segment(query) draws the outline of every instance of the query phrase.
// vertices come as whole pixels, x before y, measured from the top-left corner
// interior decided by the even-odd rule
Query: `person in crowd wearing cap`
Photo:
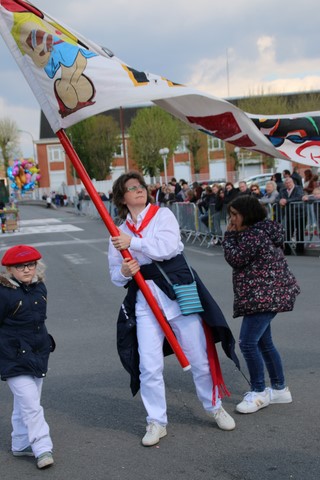
[[[17,457],[24,456],[34,456],[37,460],[37,468],[42,469],[53,465],[52,449],[53,447],[48,425],[44,417],[43,409],[40,403],[43,379],[46,375],[49,355],[55,349],[55,343],[52,337],[48,334],[45,324],[47,305],[47,290],[43,280],[44,265],[39,261],[42,257],[39,251],[32,246],[18,245],[8,249],[2,257],[2,265],[6,267],[6,272],[0,274],[0,371],[1,379],[7,383],[14,397],[12,419],[12,454]]]

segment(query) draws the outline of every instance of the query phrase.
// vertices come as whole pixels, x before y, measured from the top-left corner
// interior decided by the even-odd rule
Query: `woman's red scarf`
[[[155,205],[150,205],[150,206],[139,228],[137,229],[135,225],[128,222],[128,219],[126,222],[127,227],[135,234],[141,238],[142,238],[141,232],[145,229],[152,219],[156,214],[160,207]]]
[[[224,381],[217,352],[214,339],[213,334],[209,326],[203,320],[202,323],[206,339],[207,348],[207,352],[210,370],[213,382],[213,393],[212,404],[215,405],[217,400],[217,392],[215,387],[219,388],[218,389],[218,398],[222,398],[225,396],[230,396],[230,393],[227,388]]]

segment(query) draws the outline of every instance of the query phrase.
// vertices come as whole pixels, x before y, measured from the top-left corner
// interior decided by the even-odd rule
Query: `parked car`
[[[223,188],[225,185],[226,181],[225,179],[221,179],[215,180],[210,179],[208,180],[202,180],[197,181],[199,185],[203,187],[204,186],[208,185],[212,187],[213,184],[218,184],[222,186]],[[190,188],[192,188],[193,182],[190,183]]]

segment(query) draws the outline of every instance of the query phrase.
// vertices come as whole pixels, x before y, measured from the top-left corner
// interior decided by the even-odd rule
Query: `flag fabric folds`
[[[159,75],[139,71],[123,62],[107,49],[94,43],[24,0],[0,0],[0,32],[36,97],[54,132],[68,127],[86,118],[116,107],[153,102],[197,130],[221,139],[241,148],[258,152],[277,158],[290,160],[313,166],[320,166],[320,112],[312,112],[290,115],[269,116],[248,114],[225,100],[204,93],[183,85],[175,83]]]

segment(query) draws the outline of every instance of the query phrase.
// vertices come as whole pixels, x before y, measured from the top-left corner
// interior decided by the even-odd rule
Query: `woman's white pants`
[[[167,425],[167,410],[163,372],[164,365],[163,348],[164,334],[156,318],[150,310],[144,315],[137,316],[137,333],[140,361],[140,391],[142,400],[147,412],[147,423],[155,421],[163,425]],[[200,316],[196,313],[188,316],[180,315],[169,321],[178,341],[190,364],[197,395],[206,411],[212,412],[220,408],[221,404],[220,398],[213,407],[213,383],[208,360],[205,336]]]
[[[43,380],[44,379],[26,375],[23,375],[7,379],[8,385],[12,392],[14,397],[12,419],[12,451],[21,451],[30,445],[36,458],[44,452],[52,451],[53,446],[50,436],[49,427],[45,420],[43,409],[40,403]]]

